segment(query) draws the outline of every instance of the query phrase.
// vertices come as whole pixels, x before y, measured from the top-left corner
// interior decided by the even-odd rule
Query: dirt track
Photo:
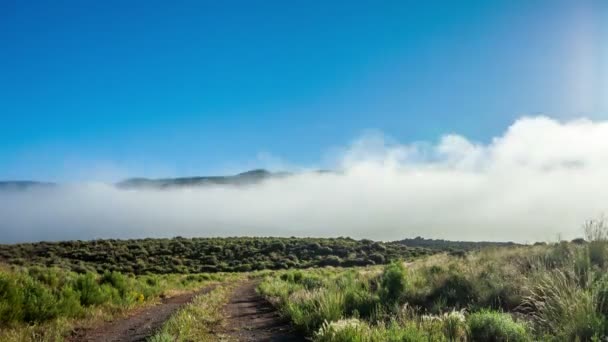
[[[215,286],[213,285],[196,292],[184,294],[164,299],[157,305],[133,312],[129,317],[107,322],[95,328],[77,331],[67,340],[72,342],[81,341],[97,342],[124,341],[133,342],[140,341],[144,341],[155,333],[170,316],[178,309],[189,302],[196,296],[210,292]]]
[[[289,323],[280,317],[276,309],[255,291],[257,282],[253,281],[246,281],[233,292],[230,302],[224,308],[224,313],[226,320],[221,335],[229,337],[229,340],[234,340],[246,342],[259,341],[286,342],[284,341],[306,341],[303,337],[293,332]]]

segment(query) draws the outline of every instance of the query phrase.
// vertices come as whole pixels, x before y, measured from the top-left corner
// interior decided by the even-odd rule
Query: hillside
[[[55,183],[46,182],[30,181],[0,181],[0,191],[17,191],[30,189],[35,188],[46,188],[51,187],[55,185]]]
[[[410,258],[433,253],[427,249],[367,240],[355,240],[348,238],[265,238],[242,237],[226,238],[187,238],[177,237],[170,239],[108,240],[48,242],[0,245],[0,261],[8,264],[54,266],[71,269],[78,272],[91,271],[103,272],[107,270],[138,274],[153,273],[157,274],[228,271],[244,271],[268,269],[304,268],[326,266],[361,266],[387,263],[393,260]]]
[[[513,242],[497,242],[481,241],[477,242],[469,241],[454,241],[439,239],[426,239],[421,237],[417,237],[412,239],[405,239],[395,242],[406,246],[413,247],[427,248],[427,249],[443,251],[448,250],[456,250],[469,251],[476,250],[487,247],[507,247],[516,246],[520,245]]]
[[[146,178],[131,178],[120,182],[116,184],[117,187],[127,189],[150,188],[162,189],[180,187],[208,186],[211,185],[222,185],[239,186],[256,184],[269,179],[280,178],[289,176],[291,174],[282,172],[275,173],[262,169],[256,169],[234,175],[224,176],[211,176],[189,177],[152,179]]]
[[[170,178],[149,178],[139,177],[129,178],[113,184],[116,187],[122,189],[163,189],[220,185],[235,186],[240,186],[253,185],[271,179],[279,179],[296,175],[295,173],[283,172],[273,172],[262,169],[255,169],[233,175],[211,176],[178,177]],[[0,182],[0,191],[6,190],[10,191],[19,190],[26,190],[34,188],[60,186],[62,183],[57,183],[37,181],[6,180]],[[331,171],[318,170],[316,173],[323,174]]]

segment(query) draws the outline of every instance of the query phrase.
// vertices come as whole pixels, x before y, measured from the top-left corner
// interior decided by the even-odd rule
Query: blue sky
[[[141,1],[68,1],[28,2],[3,0],[0,9],[0,179],[66,180],[130,175],[172,176],[220,173],[264,165],[264,153],[296,165],[317,165],[328,149],[346,145],[368,129],[378,130],[402,142],[437,139],[443,134],[455,132],[483,143],[500,134],[519,116],[544,114],[560,119],[584,116],[600,120],[608,117],[608,2],[604,1],[310,1],[189,1],[169,2]]]

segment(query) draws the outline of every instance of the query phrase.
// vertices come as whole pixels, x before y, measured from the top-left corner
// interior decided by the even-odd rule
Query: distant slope
[[[412,239],[405,239],[393,242],[410,247],[416,247],[442,251],[449,250],[461,250],[468,251],[488,247],[499,247],[516,246],[515,242],[495,242],[481,241],[477,242],[469,241],[452,241],[440,239],[426,239],[421,237],[417,237]]]
[[[262,169],[256,169],[234,175],[220,176],[205,176],[149,179],[151,178],[130,178],[112,185],[122,189],[163,189],[185,187],[193,187],[217,185],[242,186],[256,184],[266,180],[282,178],[294,175],[295,174],[284,172],[272,172]],[[34,181],[7,180],[5,181],[0,181],[0,191],[20,191],[43,187],[49,187],[61,185],[57,183]],[[318,171],[318,173],[325,173],[328,171]]]
[[[171,239],[163,238],[155,238],[124,240],[106,239],[87,241],[74,240],[70,241],[11,244],[0,244],[0,264],[19,265],[45,265],[71,269],[78,272],[93,271],[116,271],[139,274],[152,273],[190,273],[222,271],[226,272],[271,269],[304,268],[328,266],[341,266],[345,267],[381,264],[400,259],[410,259],[435,253],[423,248],[411,248],[404,245],[346,238],[305,238],[243,237],[221,238],[190,238],[176,237]]]
[[[210,176],[194,177],[172,178],[151,179],[145,178],[133,178],[117,183],[117,187],[126,189],[147,188],[154,188],[161,189],[179,187],[206,186],[211,185],[235,185],[235,186],[255,184],[269,179],[286,177],[292,174],[286,173],[274,173],[261,169],[257,169],[230,176]]]
[[[32,181],[0,181],[0,191],[14,191],[25,190],[33,188],[47,187],[51,187],[55,185],[55,183],[44,182]]]

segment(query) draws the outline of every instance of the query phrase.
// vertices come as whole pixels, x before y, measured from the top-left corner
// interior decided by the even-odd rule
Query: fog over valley
[[[191,179],[189,183],[174,186],[171,179],[156,182],[140,179],[118,184],[94,181],[55,184],[8,186],[0,187],[0,242],[77,239],[194,236],[310,236],[326,237],[346,236],[379,240],[393,240],[418,236],[459,240],[477,240],[529,242],[582,236],[581,225],[585,220],[596,217],[608,208],[608,122],[581,119],[562,122],[544,117],[525,117],[516,121],[501,134],[485,144],[475,142],[456,134],[446,134],[435,142],[395,142],[379,134],[365,135],[343,148],[331,166],[332,172],[319,172],[317,165],[304,165],[284,173],[271,173],[260,170],[231,178]]]

